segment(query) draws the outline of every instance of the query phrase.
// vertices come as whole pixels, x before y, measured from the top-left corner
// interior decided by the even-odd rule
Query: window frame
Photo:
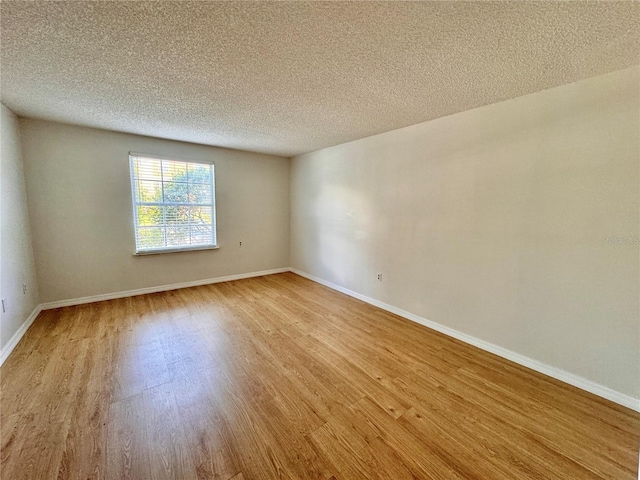
[[[217,229],[216,206],[215,164],[211,161],[186,159],[160,155],[140,153],[141,152],[129,152],[128,156],[129,160],[133,222],[133,229],[135,250],[133,256],[143,256],[168,253],[173,253],[208,250],[219,250]],[[163,202],[151,202],[158,206],[162,207],[175,205],[204,206],[211,207],[212,211],[212,220],[211,224],[212,228],[212,243],[208,244],[177,246],[166,246],[154,248],[140,248],[138,244],[138,231],[140,227],[138,220],[138,206],[149,206],[138,202],[137,197],[138,192],[136,186],[136,180],[134,166],[134,157],[165,161],[179,162],[187,164],[192,163],[206,165],[210,167],[211,180],[211,203],[203,204],[186,204],[175,202],[165,202],[163,197]],[[160,181],[164,185],[164,178]]]

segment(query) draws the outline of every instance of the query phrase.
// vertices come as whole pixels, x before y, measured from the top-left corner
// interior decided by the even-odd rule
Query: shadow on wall
[[[314,218],[325,217],[322,221],[312,225],[319,225],[334,224],[329,230],[330,236],[326,232],[314,231],[313,235],[316,240],[322,270],[333,281],[341,285],[346,285],[355,281],[354,272],[358,270],[360,278],[371,278],[376,265],[372,265],[367,261],[376,257],[373,251],[374,245],[370,240],[371,233],[383,227],[375,225],[376,221],[373,209],[363,194],[342,185],[327,185],[322,187],[313,207],[313,214]]]

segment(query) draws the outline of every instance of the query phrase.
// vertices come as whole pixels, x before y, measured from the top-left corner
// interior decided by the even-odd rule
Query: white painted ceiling
[[[638,64],[640,47],[640,4],[636,2],[371,2],[21,2],[4,0],[1,5],[1,100],[18,115],[192,142],[290,156],[455,113]]]

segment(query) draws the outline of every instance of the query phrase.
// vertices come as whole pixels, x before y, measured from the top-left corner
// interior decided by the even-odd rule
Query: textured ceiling
[[[636,2],[327,2],[3,2],[1,6],[1,100],[19,115],[180,140],[289,156],[341,143],[638,64],[640,47],[640,4]]]

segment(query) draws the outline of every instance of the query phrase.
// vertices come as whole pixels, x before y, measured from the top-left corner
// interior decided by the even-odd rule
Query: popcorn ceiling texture
[[[292,156],[639,64],[640,6],[637,2],[262,2],[3,2],[1,6],[1,100],[19,115],[185,141],[288,156]]]

